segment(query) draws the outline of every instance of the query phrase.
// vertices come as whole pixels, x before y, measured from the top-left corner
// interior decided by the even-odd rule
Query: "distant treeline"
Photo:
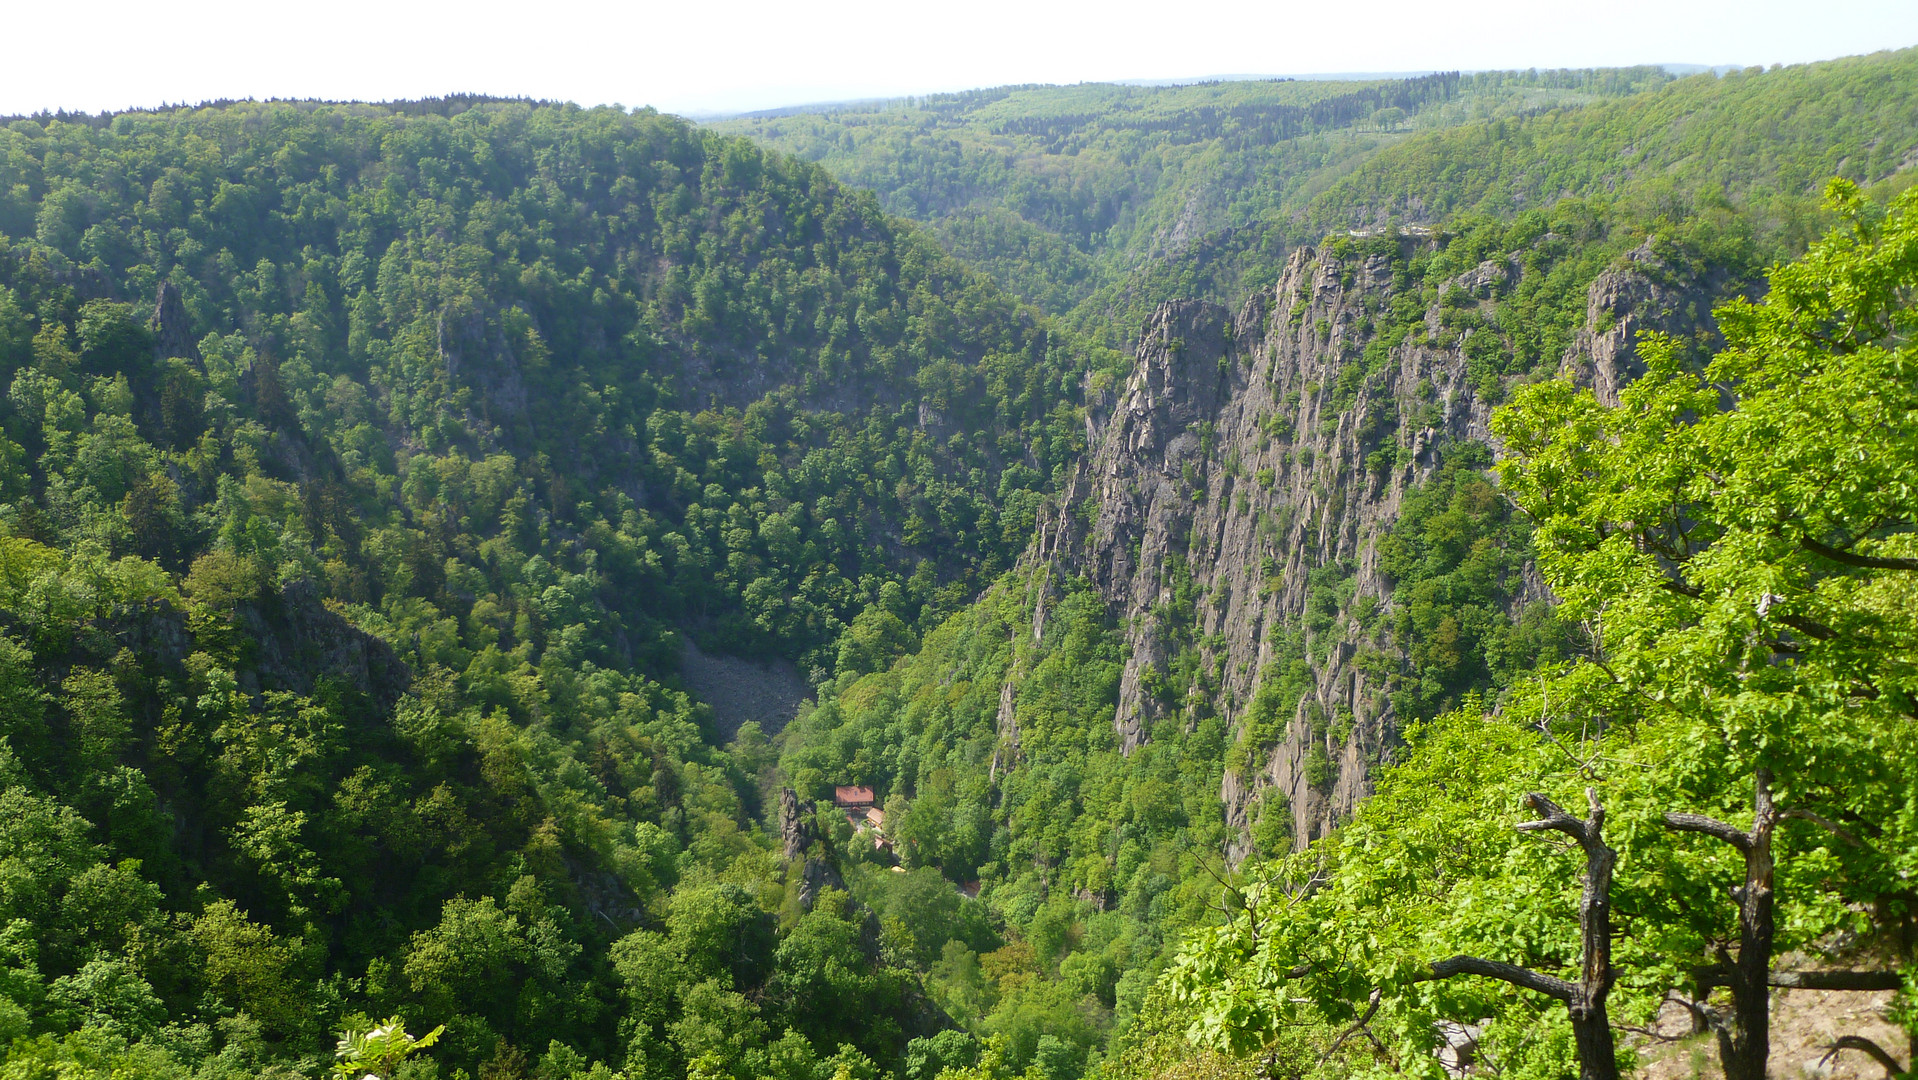
[[[1361,87],[1350,92],[1303,105],[1258,102],[1227,106],[1200,106],[1175,115],[1136,118],[1099,112],[1012,118],[993,125],[994,134],[1030,136],[1055,143],[1095,125],[1106,128],[1168,133],[1174,142],[1199,142],[1217,139],[1234,149],[1266,146],[1320,130],[1343,127],[1371,117],[1383,109],[1395,107],[1408,114],[1424,106],[1453,99],[1458,91],[1461,75],[1455,71]]]
[[[517,104],[539,107],[561,104],[550,100],[475,94],[451,94],[405,101],[373,103],[314,99],[268,99],[262,103],[311,111],[343,105],[363,105],[383,115],[454,117],[480,105]],[[17,121],[26,120],[42,126],[52,123],[61,123],[107,130],[119,118],[127,116],[160,116],[175,112],[186,104],[178,106],[164,104],[150,109],[138,109],[94,114],[81,111],[58,110],[0,116],[0,125],[9,125]],[[198,103],[194,108],[217,109],[255,103],[255,99],[236,99],[226,98]]]
[[[1616,96],[1640,92],[1670,81],[1674,76],[1659,65],[1639,65],[1631,67],[1478,72],[1466,77],[1466,89],[1481,92],[1509,88],[1531,88],[1588,92],[1603,96]]]

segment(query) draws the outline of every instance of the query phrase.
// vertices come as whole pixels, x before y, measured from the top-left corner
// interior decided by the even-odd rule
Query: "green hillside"
[[[673,1077],[750,1029],[770,1032],[737,1067],[810,1077],[816,1058],[894,1064],[907,1038],[936,1028],[911,971],[831,903],[779,920],[784,886],[760,817],[770,750],[753,728],[728,749],[714,745],[706,711],[677,688],[676,642],[685,634],[726,653],[783,655],[824,674],[875,662],[973,595],[1023,547],[1037,501],[1084,438],[1073,399],[1099,358],[819,169],[655,114],[461,101],[410,109],[252,104],[82,120],[13,120],[0,136],[0,361],[7,369],[4,460],[4,815],[0,817],[0,1041],[21,1037],[7,1075],[64,1061],[166,1077],[311,1073],[352,1015],[446,1024],[438,1059],[471,1075],[570,1075],[568,1061]],[[869,1003],[857,1021],[820,1008],[851,993]]]
[[[1123,341],[1154,303],[1179,296],[1234,292],[1243,274],[1263,282],[1282,251],[1259,235],[1358,163],[1425,128],[1582,103],[1662,84],[1666,75],[1645,69],[1445,75],[1369,82],[1251,80],[1164,88],[1111,85],[1016,87],[722,121],[710,125],[821,163],[844,181],[874,191],[889,212],[931,223],[942,244],[1013,291],[1089,333]]]
[[[1160,699],[1180,703],[1134,754],[1123,755],[1110,721],[1118,685],[1120,629],[1078,583],[1033,637],[1038,580],[1009,579],[889,671],[838,683],[838,696],[788,730],[782,769],[803,792],[845,776],[876,785],[902,858],[959,882],[979,877],[990,909],[1016,936],[994,953],[957,936],[927,978],[929,993],[997,1043],[1000,1072],[1097,1060],[1107,1076],[1185,1076],[1176,1063],[1207,1052],[1254,1053],[1240,1061],[1209,1059],[1221,1075],[1346,1075],[1382,1065],[1359,1052],[1327,1064],[1326,1050],[1355,1008],[1328,986],[1246,988],[1250,965],[1272,963],[1255,946],[1260,924],[1242,921],[1198,960],[1194,984],[1159,980],[1189,934],[1240,902],[1246,882],[1291,889],[1323,860],[1350,860],[1355,904],[1375,904],[1373,878],[1426,866],[1423,831],[1392,842],[1383,867],[1365,853],[1404,814],[1456,815],[1492,826],[1491,802],[1516,799],[1486,762],[1517,753],[1503,728],[1473,736],[1479,700],[1511,709],[1579,632],[1535,611],[1521,619],[1511,591],[1530,557],[1533,520],[1493,495],[1483,446],[1451,445],[1429,481],[1409,491],[1380,561],[1396,597],[1389,613],[1351,603],[1351,568],[1329,563],[1313,571],[1313,610],[1266,629],[1274,671],[1238,731],[1222,721],[1219,684],[1197,630],[1167,662]],[[1320,251],[1348,266],[1384,260],[1399,299],[1378,305],[1349,349],[1361,355],[1337,390],[1348,401],[1408,339],[1449,343],[1464,353],[1475,389],[1491,402],[1552,374],[1587,317],[1587,285],[1634,250],[1652,252],[1667,285],[1713,280],[1726,292],[1763,280],[1765,265],[1832,219],[1812,177],[1860,131],[1878,132],[1886,161],[1861,172],[1882,205],[1907,183],[1890,148],[1918,146],[1903,101],[1918,89],[1905,53],[1800,69],[1678,83],[1619,101],[1434,130],[1380,151],[1309,204],[1309,215],[1278,220],[1275,236],[1379,219],[1376,191],[1416,191],[1441,225],[1427,245],[1389,235],[1335,236]],[[1403,659],[1382,684],[1404,721],[1454,724],[1389,784],[1386,800],[1355,836],[1231,876],[1221,853],[1236,839],[1220,807],[1221,780],[1289,723],[1323,631],[1366,620]],[[1502,180],[1484,179],[1477,199],[1456,198],[1492,140],[1514,161],[1559,161],[1539,139],[1582,117],[1600,131],[1679,131],[1689,145],[1744,144],[1773,164],[1763,168],[1612,175],[1552,199],[1493,201]],[[1251,813],[1249,841],[1257,855],[1282,856],[1294,841],[1280,795]],[[1209,603],[1176,560],[1164,570],[1165,607],[1193,625]],[[1488,772],[1487,787],[1444,800],[1430,793],[1431,776],[1453,777],[1450,754]],[[1480,266],[1508,262],[1522,268],[1516,280],[1475,297],[1448,283]],[[1541,908],[1556,879],[1520,881],[1477,868],[1488,890],[1537,889]],[[1295,930],[1305,942],[1351,912],[1326,906]],[[1557,1043],[1521,1066],[1548,1075],[1572,1059]],[[1484,997],[1450,1012],[1416,998],[1398,1015],[1465,1017]],[[1201,283],[1189,266],[1146,278],[1172,291]],[[1557,774],[1528,757],[1511,762],[1515,784]],[[1770,117],[1788,137],[1744,141],[1754,116]],[[1718,772],[1695,793],[1723,800],[1737,781]],[[1516,1024],[1554,1022],[1537,1006],[1497,1013]],[[1018,765],[1007,767],[1007,716],[1016,718]],[[1665,927],[1692,948],[1713,931]],[[1291,992],[1314,995],[1315,1012],[1282,1005]],[[1343,474],[1332,481],[1349,495],[1369,478]],[[1825,119],[1792,127],[1790,117],[1819,109]],[[1696,360],[1712,345],[1698,339],[1680,351]],[[1707,768],[1696,757],[1676,756],[1673,768]],[[1465,913],[1452,924],[1485,934]],[[1394,906],[1377,918],[1417,918]]]
[[[1387,216],[1436,222],[1466,212],[1506,215],[1569,196],[1610,196],[1639,216],[1735,210],[1747,212],[1753,226],[1800,250],[1809,239],[1824,181],[1835,175],[1870,185],[1918,167],[1909,150],[1918,135],[1918,48],[1806,65],[1690,77],[1632,97],[1541,113],[1522,122],[1480,122],[1423,135],[1343,177],[1311,207],[1310,225],[1323,228]]]
[[[1918,771],[1918,597],[1912,477],[1918,396],[1911,332],[1918,323],[1918,190],[1876,207],[1840,180],[1826,205],[1842,222],[1797,262],[1773,269],[1764,301],[1736,300],[1718,309],[1726,344],[1703,368],[1672,338],[1645,342],[1648,370],[1608,405],[1563,379],[1528,385],[1492,421],[1510,454],[1496,469],[1502,492],[1533,525],[1537,568],[1583,633],[1571,655],[1513,682],[1496,700],[1474,700],[1414,728],[1374,794],[1332,838],[1260,866],[1227,890],[1238,908],[1189,940],[1163,990],[1167,1017],[1138,1061],[1183,1052],[1217,1053],[1244,1075],[1383,1075],[1407,1059],[1432,1060],[1468,1023],[1471,1055],[1504,1076],[1617,1078],[1652,1060],[1711,1055],[1724,1076],[1761,1076],[1791,1055],[1864,1053],[1894,1072],[1914,1030],[1911,866]],[[1774,1021],[1793,1009],[1845,1015],[1852,1030],[1809,1037]],[[1671,1030],[1657,1018],[1674,1005],[1697,1024]]]
[[[1824,179],[1839,174],[1871,184],[1910,169],[1914,53],[1908,50],[1781,69],[1674,78],[1652,68],[1482,73],[1393,83],[1251,82],[1158,88],[1100,85],[1012,88],[714,123],[824,165],[847,182],[875,191],[888,211],[931,223],[944,246],[1018,294],[1090,334],[1121,342],[1159,301],[1206,295],[1230,303],[1267,282],[1286,251],[1335,231],[1400,222],[1436,224],[1470,212],[1508,216],[1571,196],[1620,204],[1620,221],[1641,225],[1736,209],[1774,257],[1800,250],[1819,229],[1818,194]],[[1294,125],[1273,118],[1316,108],[1320,112]]]

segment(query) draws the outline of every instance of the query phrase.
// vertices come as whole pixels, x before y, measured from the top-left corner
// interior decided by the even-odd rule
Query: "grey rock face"
[[[1377,256],[1347,264],[1325,250],[1301,249],[1290,256],[1276,289],[1249,301],[1236,315],[1208,302],[1167,303],[1153,315],[1139,344],[1136,371],[1107,406],[1094,402],[1091,449],[1039,530],[1027,559],[1087,577],[1107,599],[1129,647],[1113,723],[1122,748],[1130,754],[1178,702],[1164,699],[1168,666],[1182,648],[1193,648],[1220,688],[1212,705],[1237,732],[1272,653],[1273,630],[1304,628],[1311,571],[1338,563],[1358,595],[1391,609],[1391,584],[1379,570],[1378,542],[1397,521],[1406,490],[1431,476],[1441,443],[1476,439],[1499,449],[1489,430],[1490,409],[1469,377],[1462,344],[1441,346],[1438,306],[1427,312],[1427,334],[1411,333],[1369,376],[1362,373],[1372,322],[1395,298],[1393,260]],[[1353,664],[1362,649],[1397,653],[1388,638],[1347,622],[1310,639],[1311,685],[1271,751],[1226,774],[1221,793],[1228,821],[1244,835],[1250,809],[1268,787],[1287,795],[1296,844],[1320,837],[1370,792],[1374,770],[1398,745],[1398,724],[1383,679]],[[1609,398],[1636,373],[1632,342],[1639,329],[1654,327],[1685,335],[1709,334],[1709,300],[1724,282],[1669,283],[1645,251],[1592,283],[1588,324],[1563,363]],[[1506,288],[1523,273],[1514,260],[1486,262],[1453,282],[1481,297]],[[1514,587],[1523,602],[1545,596],[1544,584],[1530,571]],[[1329,775],[1313,784],[1306,768],[1316,746],[1330,763]],[[1182,586],[1199,599],[1184,624],[1171,601]],[[1347,714],[1350,726],[1311,721]],[[1241,858],[1250,847],[1243,839],[1230,854]]]
[[[779,798],[779,829],[783,846],[783,857],[789,862],[802,856],[816,837],[812,821],[814,805],[810,800],[801,801],[792,787],[786,787],[781,790]]]
[[[1755,294],[1721,270],[1709,270],[1700,277],[1665,264],[1649,241],[1625,255],[1624,265],[1604,270],[1588,288],[1586,320],[1564,358],[1560,369],[1584,386],[1592,388],[1600,403],[1617,406],[1619,390],[1646,370],[1638,355],[1639,334],[1653,330],[1679,339],[1684,346],[1701,353],[1717,346],[1719,340],[1711,310],[1714,303],[1736,293]]]
[[[437,347],[448,376],[455,384],[473,387],[477,397],[474,419],[485,422],[481,430],[496,424],[510,426],[525,420],[529,401],[522,376],[525,360],[520,354],[526,347],[522,341],[519,349],[508,339],[499,313],[489,314],[475,308],[449,309],[441,312],[437,326]]]
[[[235,673],[239,687],[250,696],[276,690],[311,696],[322,679],[330,679],[351,692],[365,695],[377,712],[388,713],[413,684],[413,671],[386,642],[363,631],[323,604],[307,582],[297,580],[279,591],[236,602],[228,616],[250,645],[247,661]],[[183,663],[195,646],[183,612],[165,601],[123,611],[101,628],[134,652],[153,655],[169,666]]]
[[[154,312],[149,323],[154,334],[155,360],[160,361],[176,357],[196,361],[201,360],[201,355],[191,335],[190,321],[178,288],[170,282],[162,282],[158,287]]]
[[[298,581],[275,595],[239,605],[234,615],[255,645],[253,661],[238,673],[241,686],[251,692],[267,689],[288,689],[305,696],[313,692],[316,674],[332,678],[370,697],[380,711],[387,711],[412,684],[412,671],[384,641],[358,629],[344,618],[324,606],[308,584]]]
[[[801,705],[813,695],[796,666],[785,660],[755,660],[704,653],[687,637],[683,642],[680,663],[682,677],[698,698],[711,706],[720,743],[730,743],[745,722],[758,722],[766,736],[776,735],[793,719]]]

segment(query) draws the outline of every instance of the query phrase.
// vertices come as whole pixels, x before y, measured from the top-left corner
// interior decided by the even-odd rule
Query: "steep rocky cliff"
[[[1028,557],[1089,579],[1108,601],[1130,647],[1113,724],[1127,753],[1152,736],[1153,725],[1214,711],[1228,720],[1239,741],[1219,794],[1240,837],[1235,857],[1250,849],[1247,827],[1263,805],[1289,810],[1294,844],[1321,835],[1368,793],[1374,768],[1393,753],[1399,725],[1389,690],[1406,672],[1405,642],[1393,640],[1393,582],[1381,569],[1380,544],[1398,521],[1407,492],[1430,477],[1446,450],[1476,440],[1496,452],[1484,390],[1502,394],[1503,384],[1475,378],[1464,339],[1437,300],[1427,305],[1424,322],[1390,346],[1372,340],[1396,299],[1418,295],[1404,270],[1407,258],[1438,239],[1404,238],[1396,256],[1375,243],[1342,260],[1328,248],[1293,252],[1274,291],[1256,296],[1235,314],[1208,302],[1161,306],[1142,333],[1134,375],[1090,419],[1091,447]],[[1609,399],[1638,371],[1633,345],[1644,328],[1708,337],[1711,301],[1726,289],[1727,276],[1681,273],[1641,247],[1590,283],[1585,324],[1559,366]],[[1515,258],[1483,262],[1435,291],[1451,305],[1491,307],[1525,272]],[[1262,719],[1266,737],[1246,728],[1261,681],[1286,679],[1289,693],[1269,696],[1286,714]],[[1545,593],[1527,566],[1503,585],[1513,611]]]
[[[1755,300],[1763,291],[1759,281],[1720,264],[1689,268],[1669,264],[1648,241],[1627,253],[1619,264],[1600,273],[1588,288],[1585,320],[1561,365],[1561,371],[1593,389],[1600,402],[1616,406],[1620,389],[1644,371],[1635,354],[1640,332],[1653,331],[1672,336],[1702,356],[1718,346],[1719,339],[1711,308],[1736,294]]]

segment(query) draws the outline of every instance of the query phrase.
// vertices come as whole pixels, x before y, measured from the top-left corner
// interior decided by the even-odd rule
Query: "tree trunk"
[[[1713,835],[1737,848],[1744,855],[1745,875],[1743,883],[1731,892],[1739,907],[1740,945],[1735,962],[1724,974],[1734,1003],[1731,1017],[1714,1017],[1711,1026],[1716,1033],[1725,1080],[1765,1080],[1769,1054],[1769,966],[1775,938],[1774,867],[1771,842],[1779,815],[1771,799],[1769,771],[1758,769],[1754,778],[1754,824],[1749,833],[1702,815],[1666,814],[1667,828]]]
[[[1577,997],[1568,1006],[1579,1058],[1581,1080],[1614,1080],[1617,1076],[1616,1051],[1606,1003],[1615,978],[1610,961],[1612,938],[1610,892],[1617,853],[1602,842],[1601,831],[1604,813],[1595,796],[1588,793],[1592,811],[1583,831],[1572,833],[1584,849],[1588,860],[1580,904],[1583,963]]]
[[[1769,1053],[1769,968],[1775,933],[1773,879],[1772,834],[1776,819],[1772,808],[1767,775],[1761,771],[1755,780],[1754,823],[1745,857],[1746,874],[1744,883],[1734,894],[1740,909],[1740,950],[1735,964],[1731,990],[1734,1009],[1729,1040],[1721,1033],[1721,1059],[1727,1080],[1765,1080]]]
[[[1579,981],[1573,982],[1512,965],[1468,956],[1458,956],[1431,964],[1431,978],[1447,978],[1464,973],[1494,978],[1552,997],[1566,1005],[1574,1033],[1581,1080],[1618,1080],[1616,1049],[1606,1004],[1616,976],[1611,964],[1610,892],[1617,853],[1603,843],[1602,830],[1605,813],[1594,792],[1588,788],[1589,817],[1575,818],[1541,794],[1527,795],[1527,803],[1542,819],[1517,825],[1521,831],[1560,830],[1577,841],[1588,859],[1580,902],[1581,968]]]
[[[1582,1016],[1579,1010],[1571,1009],[1571,1018],[1580,1070],[1580,1080],[1617,1080],[1616,1051],[1614,1039],[1605,1004],[1601,1001],[1595,1009],[1587,1010]]]

